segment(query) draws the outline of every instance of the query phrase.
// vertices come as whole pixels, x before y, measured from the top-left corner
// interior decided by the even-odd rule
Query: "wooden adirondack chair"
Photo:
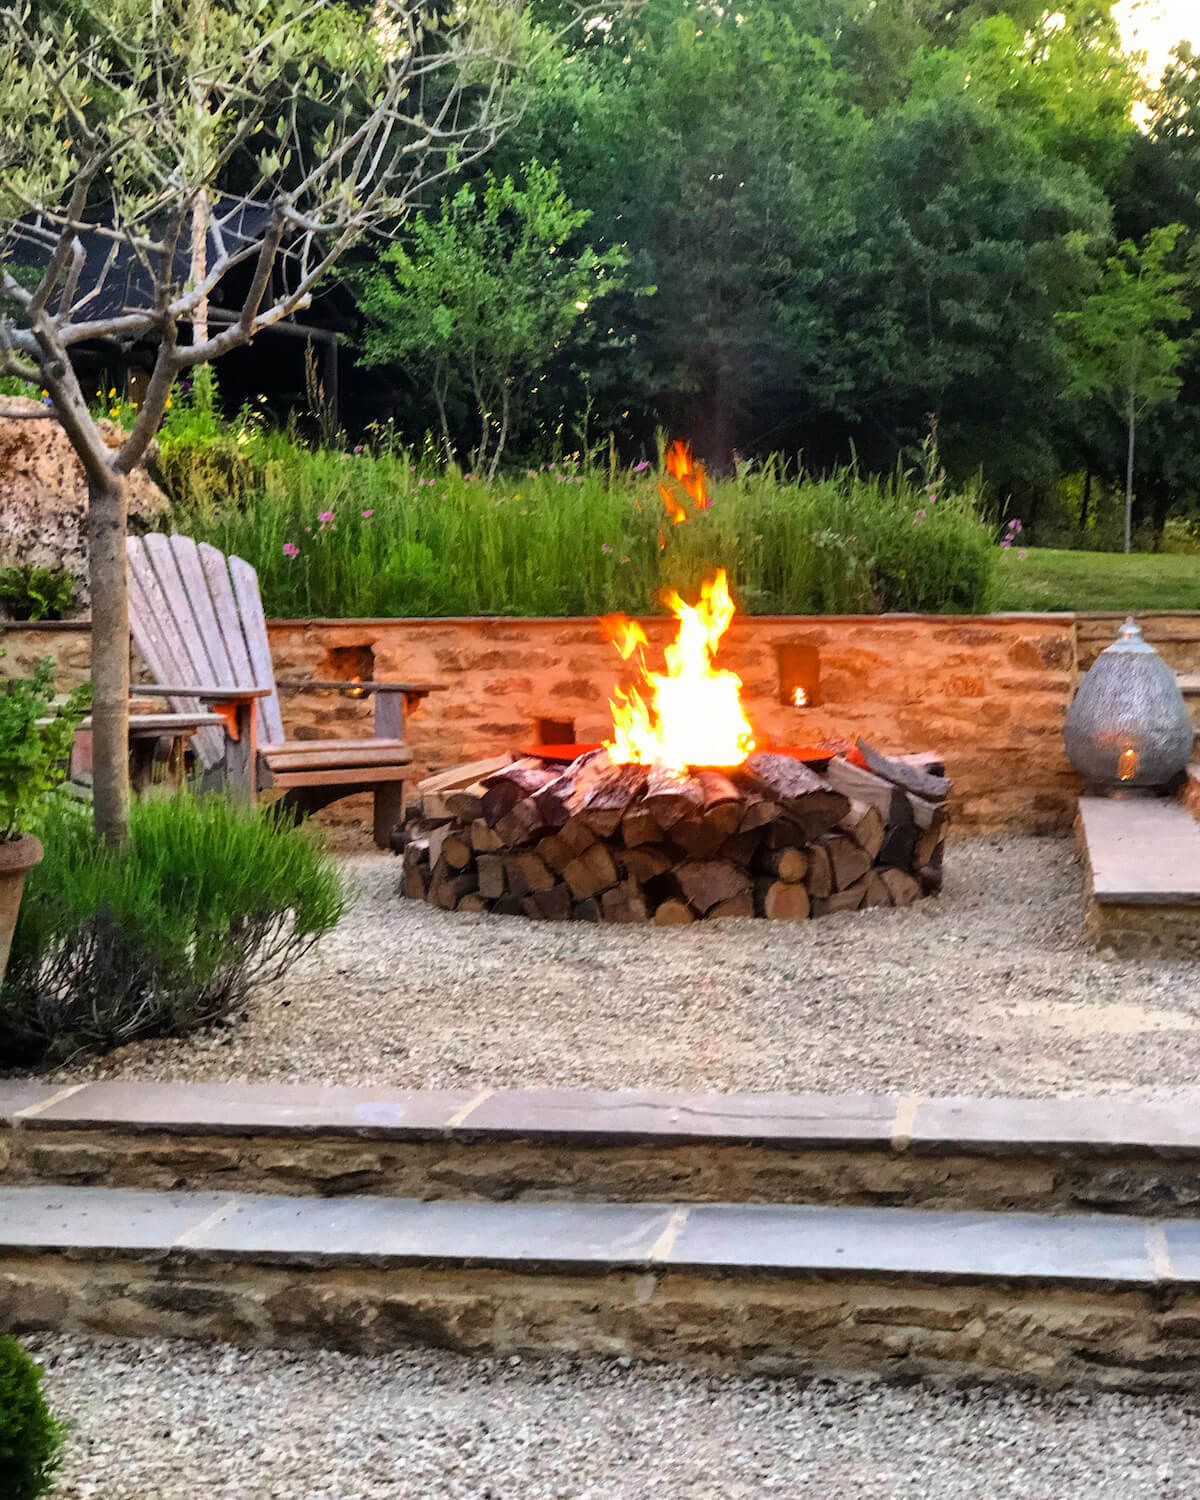
[[[193,741],[196,758],[207,772],[220,769],[231,792],[253,800],[258,791],[272,786],[284,789],[283,807],[299,818],[343,797],[367,790],[374,792],[374,836],[381,848],[403,813],[404,782],[412,755],[403,738],[405,709],[436,689],[428,684],[363,682],[305,682],[303,688],[326,688],[375,698],[375,736],[341,740],[286,740],[256,573],[249,563],[185,536],[155,534],[128,538],[131,634],[156,684],[137,686],[136,693],[165,696],[176,712],[195,713],[203,703],[222,715],[225,729],[208,724],[198,729]]]

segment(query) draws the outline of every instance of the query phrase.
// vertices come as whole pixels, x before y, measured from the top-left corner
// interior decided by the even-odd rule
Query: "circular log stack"
[[[940,888],[950,786],[937,755],[885,757],[861,740],[848,755],[831,755],[821,774],[786,753],[758,752],[737,768],[679,773],[662,766],[616,765],[604,750],[588,752],[566,767],[537,757],[499,757],[428,778],[420,784],[421,799],[392,838],[404,859],[404,894],[450,910],[520,914],[540,919],[682,924],[703,918],[758,916],[794,920],[867,906],[903,906]]]

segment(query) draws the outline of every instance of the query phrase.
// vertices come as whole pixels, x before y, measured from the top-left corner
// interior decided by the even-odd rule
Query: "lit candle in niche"
[[[809,701],[806,689],[802,686],[797,686],[793,692],[792,700],[793,706],[800,707],[807,706]]]
[[[1118,763],[1118,777],[1121,782],[1128,782],[1136,776],[1139,762],[1138,753],[1134,748],[1127,746],[1121,752]]]

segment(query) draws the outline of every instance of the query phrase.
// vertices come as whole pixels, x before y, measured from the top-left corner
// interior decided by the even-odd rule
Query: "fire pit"
[[[885,756],[863,741],[791,750],[759,749],[740,702],[740,678],[714,666],[719,643],[734,614],[723,571],[716,573],[693,606],[671,593],[666,601],[679,619],[678,637],[665,651],[666,672],[650,672],[645,661],[646,636],[637,622],[614,616],[600,622],[632,674],[613,690],[613,738],[601,747],[536,747],[430,777],[420,785],[421,800],[392,841],[404,859],[405,894],[449,910],[522,914],[533,918],[681,924],[703,918],[760,916],[793,919],[868,906],[902,906],[940,888],[950,786],[938,755]]]

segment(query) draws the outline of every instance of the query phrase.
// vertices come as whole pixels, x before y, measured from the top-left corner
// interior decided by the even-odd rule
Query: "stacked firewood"
[[[588,752],[566,767],[535,757],[497,757],[428,778],[419,785],[420,798],[392,838],[403,857],[405,894],[449,910],[522,914],[535,918],[673,924],[726,916],[794,919],[869,906],[905,906],[940,887],[950,784],[936,755],[887,757],[860,740],[816,769],[784,753],[755,753],[737,768],[680,773],[662,766],[617,765],[604,750]]]

